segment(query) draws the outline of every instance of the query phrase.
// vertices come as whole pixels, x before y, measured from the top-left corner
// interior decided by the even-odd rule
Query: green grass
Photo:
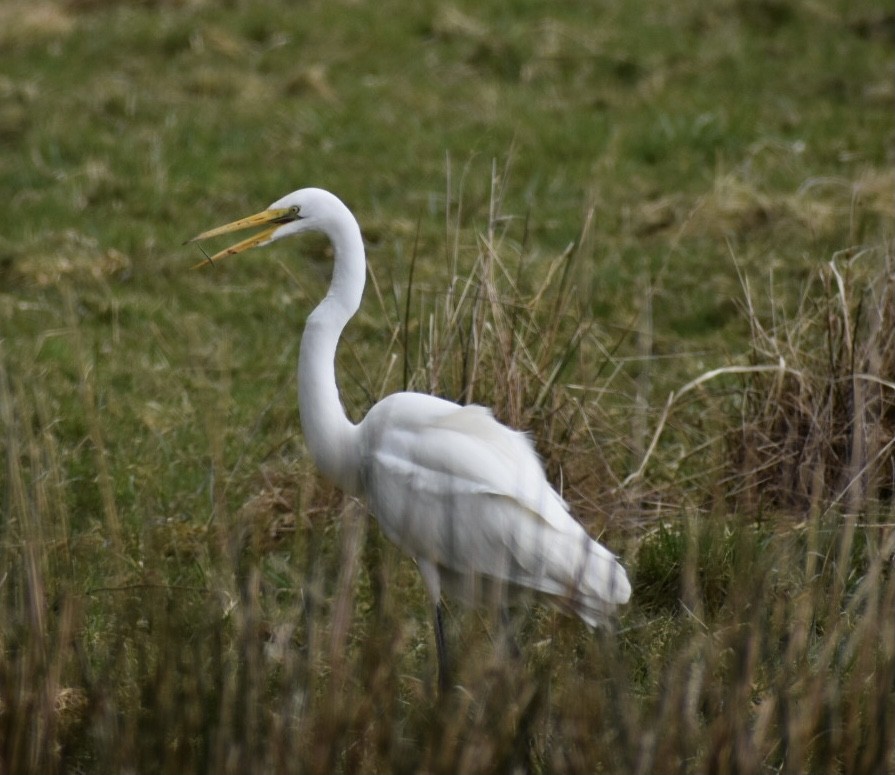
[[[894,404],[891,17],[875,2],[564,3],[122,2],[8,0],[0,9],[0,644],[0,771],[207,771],[883,771],[895,768],[895,578],[892,573]],[[586,526],[622,556],[635,588],[613,634],[589,634],[582,625],[536,605],[513,621],[522,656],[507,654],[498,616],[450,609],[460,689],[437,701],[429,608],[414,567],[312,470],[298,424],[293,381],[300,325],[328,284],[329,247],[311,238],[190,272],[201,253],[182,241],[308,184],[336,191],[357,214],[366,236],[371,284],[338,356],[347,412],[357,420],[378,397],[404,386],[488,404],[508,423],[530,429],[549,470]]]

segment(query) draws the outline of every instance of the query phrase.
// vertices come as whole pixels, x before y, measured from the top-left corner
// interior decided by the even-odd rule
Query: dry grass
[[[100,586],[84,590],[75,585],[75,565],[101,547],[72,546],[59,443],[43,397],[5,369],[0,372],[7,515],[0,538],[3,633],[0,678],[0,769],[11,772],[120,771],[286,772],[381,771],[417,772],[780,771],[878,772],[895,766],[895,656],[891,444],[892,291],[891,256],[870,251],[835,259],[809,284],[797,314],[765,324],[747,298],[743,315],[753,331],[750,363],[704,374],[675,394],[654,422],[655,438],[635,479],[611,478],[637,446],[617,419],[636,404],[637,375],[624,375],[627,354],[645,347],[636,337],[609,342],[575,303],[576,248],[554,258],[542,283],[525,287],[525,227],[501,214],[501,181],[495,177],[489,223],[471,250],[449,240],[448,280],[442,291],[407,285],[402,304],[380,303],[392,318],[392,355],[370,380],[384,390],[397,380],[467,401],[501,396],[496,412],[511,423],[532,427],[546,461],[590,527],[621,539],[618,520],[650,492],[665,504],[651,519],[632,520],[626,558],[636,589],[615,633],[588,634],[579,623],[540,608],[520,611],[511,626],[522,652],[516,655],[496,615],[452,610],[450,639],[459,658],[456,689],[437,699],[427,605],[413,568],[385,541],[360,508],[317,480],[307,464],[274,453],[249,488],[252,495],[231,515],[219,484],[206,524],[168,519],[142,531],[140,561],[134,564],[105,468],[104,426],[87,351],[76,346],[90,475],[96,478],[103,547],[118,570]],[[704,489],[652,481],[650,469],[669,470],[664,438],[683,396],[694,396],[727,431],[702,475]],[[164,569],[191,566],[198,572],[174,581]],[[594,392],[575,388],[595,373],[604,375]],[[784,509],[799,522],[755,519]],[[733,375],[740,381],[715,393],[708,390]],[[731,503],[736,517],[720,516],[721,502]],[[605,458],[594,458],[595,438],[602,439]],[[216,430],[207,436],[214,464]]]
[[[895,373],[895,287],[891,254],[879,249],[865,249],[834,257],[807,286],[799,309],[793,319],[778,309],[773,319],[763,324],[747,299],[753,346],[752,363],[780,364],[780,370],[754,376],[743,393],[741,427],[729,434],[731,478],[739,483],[731,494],[746,512],[792,510],[801,514],[839,507],[852,514],[864,513],[892,500],[895,475],[895,384],[890,377]]]

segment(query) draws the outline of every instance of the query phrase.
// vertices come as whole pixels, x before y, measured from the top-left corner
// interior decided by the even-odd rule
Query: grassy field
[[[895,197],[891,10],[872,0],[721,0],[717,2],[378,2],[3,0],[0,20],[0,772],[895,772]],[[507,648],[497,615],[449,607],[450,646],[458,657],[457,688],[437,699],[430,611],[415,567],[391,547],[362,509],[316,477],[297,423],[294,371],[301,323],[328,286],[329,246],[313,237],[190,272],[202,254],[183,240],[310,184],[334,190],[357,214],[367,242],[370,281],[364,305],[343,340],[338,367],[346,409],[357,420],[378,397],[405,386],[491,406],[503,421],[531,431],[551,475],[590,532],[620,554],[635,588],[612,633],[589,633],[582,624],[538,605],[514,613],[520,655]]]

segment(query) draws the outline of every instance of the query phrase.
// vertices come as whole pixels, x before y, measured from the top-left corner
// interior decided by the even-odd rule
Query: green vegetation
[[[895,289],[891,13],[872,0],[722,0],[718,2],[376,2],[5,0],[0,18],[0,772],[653,772],[878,772],[895,770]],[[595,633],[541,605],[519,610],[512,625],[522,654],[508,648],[498,615],[450,608],[459,687],[445,699],[434,698],[434,649],[427,601],[414,567],[387,543],[361,509],[317,478],[304,450],[295,405],[294,371],[300,325],[328,283],[328,246],[308,238],[190,272],[202,254],[182,241],[308,184],[336,191],[357,214],[367,239],[371,285],[341,349],[339,369],[347,411],[358,419],[378,397],[404,386],[491,405],[502,420],[531,430],[550,473],[590,531],[623,556],[635,589],[614,633]]]

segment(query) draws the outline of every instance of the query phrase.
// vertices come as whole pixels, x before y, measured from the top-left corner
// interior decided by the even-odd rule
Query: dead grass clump
[[[836,238],[843,233],[849,233],[852,240],[859,240],[878,223],[890,221],[895,215],[895,205],[892,195],[895,173],[888,169],[869,168],[852,180],[841,178],[808,178],[797,190],[786,192],[766,190],[741,171],[717,175],[710,190],[694,202],[680,194],[663,195],[636,205],[631,215],[635,233],[642,237],[673,230],[676,237],[699,236],[721,239],[764,232],[785,235],[810,233],[816,237]],[[770,144],[752,149],[755,159],[762,157],[786,159],[799,156],[802,151],[797,143],[793,147]]]
[[[404,388],[440,395],[463,404],[478,403],[488,406],[502,423],[531,432],[552,480],[572,503],[606,519],[612,509],[606,499],[617,480],[608,450],[624,448],[600,443],[612,433],[598,408],[598,393],[573,388],[592,384],[594,376],[606,367],[607,356],[578,282],[587,272],[582,244],[587,246],[592,219],[587,220],[579,242],[549,260],[527,255],[525,221],[501,212],[504,181],[494,172],[487,220],[476,244],[464,247],[449,232],[448,277],[444,289],[414,288],[411,268],[403,320],[396,323],[392,340],[404,348]],[[448,218],[457,218],[449,227],[460,233],[464,204],[462,200],[448,205]]]
[[[305,528],[310,526],[309,513],[312,509],[303,507],[299,483],[302,479],[300,472],[293,467],[284,469],[268,466],[262,472],[262,483],[260,489],[245,502],[236,514],[236,522],[246,534],[246,540],[257,552],[264,553],[284,544],[295,531],[297,519],[301,519]]]
[[[92,281],[102,283],[114,278],[125,276],[132,270],[131,258],[114,248],[101,249],[95,239],[73,229],[69,229],[57,233],[49,234],[41,238],[42,245],[34,251],[33,255],[20,259],[14,258],[10,260],[7,272],[11,285],[30,285],[37,288],[54,287],[65,281]]]
[[[5,43],[23,43],[32,44],[65,37],[72,33],[75,27],[75,21],[62,4],[53,2],[9,2],[0,7],[0,39]]]
[[[821,233],[830,231],[838,214],[835,203],[808,196],[803,193],[783,195],[769,193],[761,190],[740,176],[729,174],[716,178],[713,189],[702,201],[691,224],[692,229],[718,236],[748,233],[786,221],[791,221],[799,228]]]
[[[789,318],[778,310],[770,324],[762,320],[747,299],[752,341],[751,360],[756,364],[780,363],[781,370],[750,372],[742,393],[741,424],[727,436],[731,475],[738,483],[732,494],[749,513],[761,508],[792,509],[800,513],[841,503],[851,514],[865,510],[872,502],[891,501],[895,488],[895,343],[895,279],[892,254],[868,249],[851,256],[838,256],[820,269],[810,283],[795,317]]]

